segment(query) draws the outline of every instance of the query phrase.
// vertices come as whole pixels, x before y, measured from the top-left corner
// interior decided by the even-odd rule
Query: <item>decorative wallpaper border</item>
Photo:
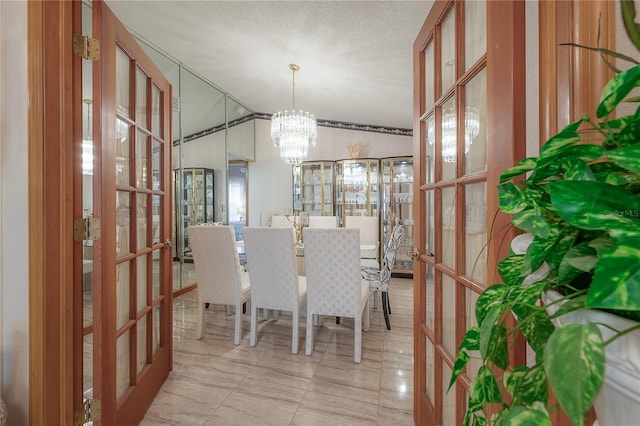
[[[400,128],[381,126],[368,125],[337,121],[317,119],[317,125],[321,127],[335,128],[340,129],[388,134],[403,136],[413,136],[413,129]],[[271,120],[272,114],[264,113],[253,113],[229,122],[229,127],[233,127],[254,119]],[[221,124],[184,137],[184,143],[224,130],[225,125]],[[180,142],[176,140],[172,145],[176,145]]]

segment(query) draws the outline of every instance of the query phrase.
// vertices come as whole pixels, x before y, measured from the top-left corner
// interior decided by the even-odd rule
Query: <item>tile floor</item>
[[[386,330],[382,311],[372,309],[370,332],[363,332],[362,364],[353,363],[353,319],[343,319],[341,325],[336,325],[333,317],[325,317],[323,326],[316,330],[313,356],[304,356],[305,321],[301,327],[300,353],[290,353],[291,318],[281,315],[279,320],[261,321],[258,326],[258,344],[254,348],[249,345],[250,316],[245,313],[243,321],[243,339],[239,347],[233,344],[233,316],[227,316],[224,306],[209,307],[206,314],[205,335],[202,340],[195,339],[195,292],[190,292],[174,299],[174,368],[149,409],[141,425],[365,425],[413,425],[413,281],[405,278],[392,278],[390,290],[392,331]]]

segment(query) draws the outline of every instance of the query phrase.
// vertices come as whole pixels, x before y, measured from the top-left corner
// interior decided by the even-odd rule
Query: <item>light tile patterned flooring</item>
[[[281,315],[279,320],[260,321],[258,325],[258,343],[254,348],[249,345],[250,315],[245,313],[243,320],[243,340],[239,346],[233,345],[233,316],[227,315],[224,306],[210,306],[205,315],[205,337],[201,340],[195,339],[196,292],[190,292],[174,299],[174,367],[148,411],[141,425],[353,425],[413,425],[413,281],[405,278],[392,278],[390,290],[392,330],[386,329],[381,308],[374,310],[371,302],[371,323],[369,332],[363,332],[362,364],[353,363],[353,320],[344,318],[339,326],[332,317],[325,317],[324,324],[315,331],[313,356],[305,356],[305,320],[301,321],[300,353],[291,355],[291,317]]]

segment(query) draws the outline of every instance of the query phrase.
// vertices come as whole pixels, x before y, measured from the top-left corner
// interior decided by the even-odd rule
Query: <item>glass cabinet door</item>
[[[341,160],[337,161],[335,170],[336,176],[336,211],[340,221],[340,225],[344,227],[344,216],[378,216],[380,212],[379,207],[379,181],[378,177],[380,160],[376,159],[357,159],[355,160]]]
[[[330,161],[319,161],[317,162],[304,162],[299,165],[294,167],[294,210],[299,211],[306,212],[310,215],[325,216],[330,216],[334,215],[333,199],[333,170],[334,162]]]
[[[180,173],[179,169],[175,169],[176,201],[176,205],[180,207],[179,213],[176,214],[176,246],[175,257],[179,259],[188,260],[192,259],[187,229],[190,226],[214,221],[214,203],[213,170],[202,168],[190,168],[182,170],[182,180],[179,179]]]
[[[396,260],[393,272],[413,274],[413,262],[409,254],[413,245],[412,239],[413,231],[413,157],[396,157],[394,158],[386,158],[381,160],[382,185],[382,222],[383,250],[389,240],[391,233],[396,222],[405,226],[407,231],[405,235],[405,239],[401,244],[396,253]]]

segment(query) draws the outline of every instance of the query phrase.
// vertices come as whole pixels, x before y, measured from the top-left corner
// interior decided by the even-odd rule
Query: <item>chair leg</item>
[[[373,295],[373,307],[374,309],[378,309],[378,290],[374,290]]]
[[[265,321],[269,319],[268,309],[264,308],[263,309],[263,316]]]
[[[299,350],[299,312],[295,311],[297,312],[292,312],[293,317],[292,334],[292,352],[293,354],[297,354]]]
[[[361,363],[362,341],[362,318],[361,316],[354,319],[355,320],[354,329],[354,363]]]
[[[202,339],[204,334],[203,328],[204,318],[204,303],[198,302],[197,305],[197,313],[196,334],[196,338],[198,339]]]
[[[336,324],[340,324],[341,318],[342,317],[336,316],[335,320]]]
[[[242,325],[242,312],[241,314],[242,308],[241,303],[238,303],[235,307],[235,324],[234,343],[235,345],[239,345],[241,341]]]
[[[313,315],[307,308],[307,316],[306,341],[306,345],[305,354],[308,356],[312,354],[313,350]]]
[[[389,316],[389,307],[388,296],[388,292],[384,291],[382,293],[382,302],[385,321],[387,329],[387,330],[391,330]]]
[[[391,314],[390,298],[389,295],[388,291],[386,292],[387,294],[387,305],[388,313]]]
[[[251,316],[250,337],[250,345],[254,347],[257,343],[257,314],[258,308],[254,306],[251,306]]]
[[[363,313],[364,317],[363,320],[364,324],[364,328],[363,326],[364,331],[369,331],[370,325],[370,319],[369,304],[368,299],[364,306]]]

